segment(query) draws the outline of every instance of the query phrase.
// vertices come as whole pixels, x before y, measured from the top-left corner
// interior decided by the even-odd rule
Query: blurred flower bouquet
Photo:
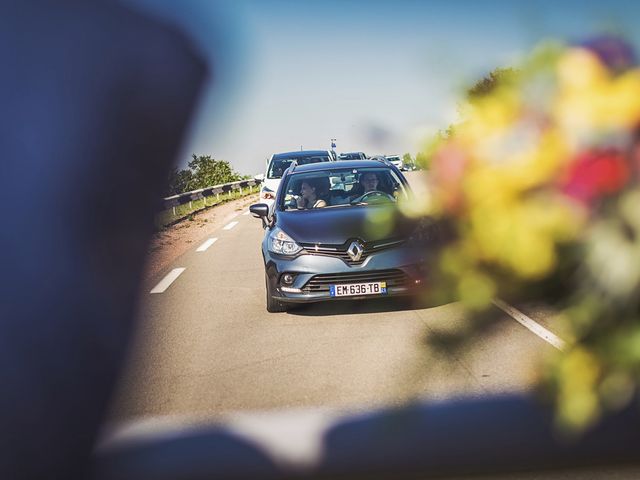
[[[622,407],[630,402],[640,378],[640,185],[640,71],[631,48],[618,38],[602,37],[578,46],[546,45],[538,49],[516,69],[498,70],[471,89],[461,112],[462,119],[430,147],[431,161],[429,210],[449,231],[449,239],[441,248],[434,286],[455,294],[473,315],[479,318],[490,309],[494,298],[520,299],[535,296],[556,301],[568,333],[568,345],[551,362],[544,379],[556,401],[560,425],[581,428],[596,420],[605,409]]]

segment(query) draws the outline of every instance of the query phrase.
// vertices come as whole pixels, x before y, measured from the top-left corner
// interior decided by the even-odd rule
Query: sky
[[[543,40],[577,42],[603,32],[619,32],[640,49],[640,34],[635,25],[640,13],[640,2],[620,0],[597,1],[515,1],[319,0],[180,0],[122,0],[136,8],[143,9],[182,29],[209,63],[213,73],[206,86],[177,165],[184,167],[194,152],[230,162],[238,173],[254,175],[264,171],[266,159],[273,153],[303,149],[329,149],[332,138],[336,138],[337,152],[363,151],[369,155],[416,153],[427,137],[455,122],[462,91],[495,68],[512,66]]]

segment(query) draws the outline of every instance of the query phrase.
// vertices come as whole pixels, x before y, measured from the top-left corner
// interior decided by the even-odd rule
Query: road
[[[286,313],[270,314],[265,311],[264,273],[260,251],[263,232],[260,221],[248,215],[239,214],[213,236],[215,243],[205,237],[144,287],[139,316],[139,328],[130,359],[128,372],[113,408],[113,418],[118,422],[149,416],[184,415],[198,419],[213,419],[228,412],[313,407],[336,407],[350,411],[380,406],[397,405],[414,399],[441,398],[462,395],[483,395],[524,390],[531,387],[537,363],[541,356],[553,351],[553,346],[518,323],[510,316],[496,309],[497,323],[491,331],[472,341],[463,351],[438,352],[424,341],[435,332],[460,328],[464,323],[463,311],[456,303],[425,308],[420,308],[387,299],[310,305]],[[184,269],[162,293],[149,293],[175,268]],[[417,174],[410,174],[410,181],[417,184]]]

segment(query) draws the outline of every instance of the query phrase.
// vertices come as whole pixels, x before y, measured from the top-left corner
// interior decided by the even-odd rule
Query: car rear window
[[[327,162],[331,161],[328,155],[307,155],[303,156],[278,158],[278,157],[273,159],[269,167],[267,178],[276,179],[281,178],[284,172],[291,164],[295,160],[300,165],[323,162]]]

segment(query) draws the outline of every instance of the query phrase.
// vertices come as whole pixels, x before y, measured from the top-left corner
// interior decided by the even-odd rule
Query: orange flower
[[[442,147],[435,155],[432,163],[431,174],[431,184],[437,199],[442,207],[448,212],[453,213],[459,212],[463,206],[462,181],[465,175],[469,160],[466,151],[461,148],[453,142]]]

